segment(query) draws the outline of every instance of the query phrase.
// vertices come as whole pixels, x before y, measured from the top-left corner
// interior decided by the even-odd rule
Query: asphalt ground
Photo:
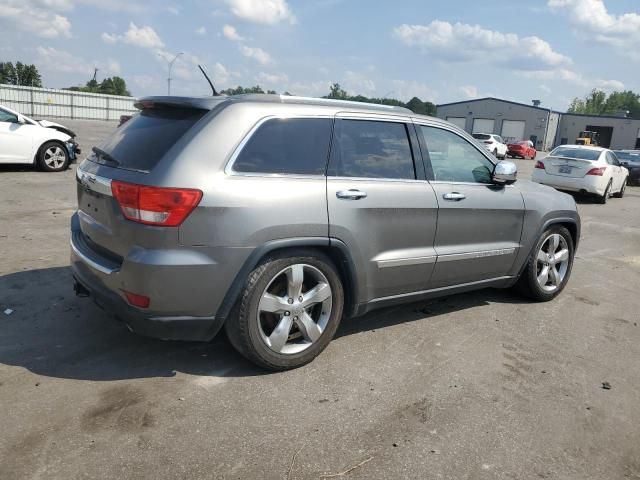
[[[603,205],[577,198],[584,229],[568,288],[554,301],[542,304],[531,303],[510,291],[491,289],[378,311],[361,318],[344,321],[329,348],[308,366],[284,373],[265,373],[241,358],[221,335],[209,344],[163,342],[136,336],[86,299],[73,296],[68,257],[69,219],[75,208],[74,168],[55,175],[17,166],[0,168],[0,479],[224,479],[308,479],[331,478],[368,479],[640,479],[640,294],[640,187],[628,188],[626,196]],[[76,129],[85,151],[115,126],[93,122],[63,122]],[[520,178],[530,178],[533,161],[518,161]]]

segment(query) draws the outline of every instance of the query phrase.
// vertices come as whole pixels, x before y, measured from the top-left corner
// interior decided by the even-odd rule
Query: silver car
[[[516,166],[510,162],[499,162],[468,134],[449,123],[396,107],[276,95],[248,95],[204,98],[149,97],[136,104],[140,111],[94,151],[77,169],[78,210],[71,219],[71,260],[76,292],[114,313],[135,333],[167,339],[210,341],[223,327],[234,346],[252,362],[275,371],[301,366],[316,357],[332,339],[343,317],[353,317],[381,307],[489,287],[516,287],[533,299],[547,301],[561,293],[569,278],[580,233],[580,221],[573,197],[516,177]]]

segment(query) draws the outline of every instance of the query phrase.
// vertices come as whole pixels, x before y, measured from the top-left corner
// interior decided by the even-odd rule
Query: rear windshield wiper
[[[105,161],[115,166],[119,166],[120,162],[114,158],[109,154],[103,150],[97,147],[92,147],[92,151],[99,157],[100,157]]]

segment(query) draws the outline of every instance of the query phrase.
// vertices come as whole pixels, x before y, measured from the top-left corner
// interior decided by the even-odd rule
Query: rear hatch
[[[596,167],[596,163],[600,157],[601,151],[597,150],[572,148],[570,147],[558,147],[556,150],[552,151],[550,156],[543,160],[545,170],[548,174],[574,178],[580,178],[585,176],[592,168]]]
[[[107,140],[91,151],[90,155],[77,169],[78,214],[83,243],[109,260],[117,262],[129,253],[133,245],[151,248],[174,246],[178,243],[178,229],[174,228],[175,218],[165,212],[175,208],[174,202],[183,202],[190,191],[154,187],[154,170],[170,149],[208,112],[204,109],[148,104],[141,106],[141,112],[116,130]],[[142,207],[137,203],[146,202]]]

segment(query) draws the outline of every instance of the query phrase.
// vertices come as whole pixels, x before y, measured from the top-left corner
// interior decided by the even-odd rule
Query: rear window
[[[320,118],[291,118],[289,119],[274,119],[268,120],[259,127],[250,138],[236,159],[233,165],[233,171],[248,173],[324,175],[328,157],[333,119]]]
[[[591,160],[593,161],[598,160],[602,152],[598,150],[584,149],[579,148],[563,147],[558,147],[551,152],[549,156],[572,158],[573,159]]]
[[[479,134],[475,133],[477,134],[473,134],[473,136],[475,139],[482,140],[487,140],[491,139],[491,135],[485,134]]]
[[[640,162],[640,151],[638,152],[637,152],[636,152],[614,151],[619,160],[629,161],[634,162]]]
[[[152,170],[167,152],[207,111],[198,109],[168,108],[154,108],[143,110],[121,126],[98,148],[103,155],[92,155],[89,159],[95,162],[126,169],[137,170],[147,172]],[[111,159],[105,158],[105,154]]]

